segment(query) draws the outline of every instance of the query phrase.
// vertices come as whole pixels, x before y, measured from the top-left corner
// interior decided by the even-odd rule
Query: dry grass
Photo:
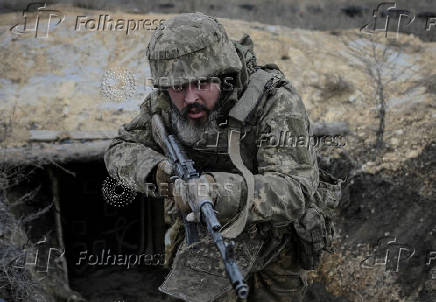
[[[31,248],[26,235],[23,231],[20,221],[14,218],[4,201],[0,198],[0,296],[9,301],[44,301],[41,283],[32,276],[31,271],[21,266],[26,257],[26,249]]]
[[[6,193],[9,189],[18,185],[27,179],[32,172],[27,169],[20,167],[12,167],[5,165],[0,165],[0,296],[7,301],[45,302],[52,300],[47,298],[44,292],[42,284],[36,276],[32,266],[25,265],[26,261],[27,251],[35,250],[34,244],[29,239],[25,231],[24,225],[42,215],[49,209],[49,207],[19,218],[18,219],[12,214],[11,207],[15,207],[32,200],[40,189],[38,188],[28,193],[24,192],[21,197],[15,199],[7,203]],[[4,130],[2,138],[0,135],[0,140],[10,135],[10,129],[13,120],[12,115],[7,122],[0,125]]]
[[[356,90],[351,82],[346,80],[342,75],[338,74],[328,73],[330,74],[324,74],[321,83],[313,85],[312,86],[321,90],[321,97],[324,99],[330,99],[330,98],[344,95],[351,94]]]

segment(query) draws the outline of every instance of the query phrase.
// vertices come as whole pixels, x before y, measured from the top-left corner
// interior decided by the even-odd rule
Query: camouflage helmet
[[[174,85],[182,85],[197,79],[239,72],[242,68],[242,64],[236,51],[235,47],[228,37],[222,25],[214,18],[198,12],[181,14],[165,21],[162,26],[154,32],[148,45],[146,54],[149,61],[154,86],[163,88],[170,87]]]

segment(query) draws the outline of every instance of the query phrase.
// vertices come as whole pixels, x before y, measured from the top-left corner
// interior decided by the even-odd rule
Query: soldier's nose
[[[190,84],[186,89],[187,89],[185,96],[185,102],[186,104],[190,104],[194,103],[199,102],[200,98],[199,99],[198,91],[195,86],[195,85]]]

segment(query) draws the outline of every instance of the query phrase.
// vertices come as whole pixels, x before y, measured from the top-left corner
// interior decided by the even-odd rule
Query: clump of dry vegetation
[[[324,74],[321,83],[317,83],[312,85],[312,86],[321,90],[321,97],[325,99],[329,99],[333,97],[336,97],[348,94],[352,94],[355,90],[354,86],[351,82],[347,80],[341,75],[336,73],[330,74]]]
[[[0,296],[7,301],[46,302],[53,301],[47,295],[42,278],[36,273],[36,267],[32,265],[28,265],[32,260],[38,258],[37,250],[29,235],[26,231],[25,225],[43,215],[51,208],[51,204],[36,212],[25,214],[18,216],[14,215],[15,209],[24,204],[32,201],[39,190],[39,186],[34,190],[24,192],[16,198],[14,196],[11,201],[7,193],[10,189],[19,185],[27,180],[29,176],[34,170],[21,167],[13,167],[6,165],[0,165]]]
[[[9,209],[0,196],[0,296],[5,298],[8,301],[46,301],[43,296],[42,287],[39,281],[34,278],[31,271],[27,268],[22,266],[22,262],[26,260],[26,252],[31,246],[23,229],[20,221],[13,217]]]

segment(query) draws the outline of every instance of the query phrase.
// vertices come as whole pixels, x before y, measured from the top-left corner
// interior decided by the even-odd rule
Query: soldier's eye
[[[208,81],[206,80],[199,80],[198,83],[198,89],[203,90],[207,89],[208,85]]]
[[[174,88],[173,86],[173,91],[177,93],[180,93],[184,91],[184,87],[182,86],[175,86]]]

